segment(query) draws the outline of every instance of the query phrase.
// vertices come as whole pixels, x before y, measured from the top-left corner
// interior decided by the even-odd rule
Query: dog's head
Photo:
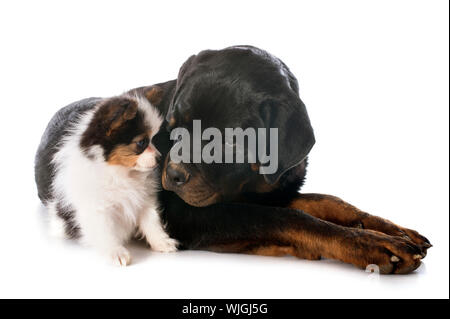
[[[175,92],[166,118],[169,130],[182,128],[190,137],[190,163],[174,161],[170,154],[166,158],[163,171],[163,187],[176,193],[188,203],[195,206],[205,206],[221,201],[229,201],[246,192],[264,193],[275,189],[280,178],[287,170],[302,163],[315,142],[312,128],[305,107],[298,94],[298,85],[296,79],[282,61],[259,49],[252,47],[242,46],[216,51],[207,50],[189,58],[180,69]],[[250,160],[252,153],[249,136],[244,145],[244,161],[236,162],[238,149],[233,141],[226,140],[226,128],[245,130],[249,128],[256,133],[257,155],[263,142],[267,144],[266,155],[269,150],[276,150],[276,163],[272,163],[272,171],[261,169],[269,164],[266,158],[256,155]],[[206,145],[214,138],[221,139],[221,162],[206,163],[201,155],[209,154],[212,150]],[[196,127],[195,122],[200,123],[202,140],[194,139]],[[225,155],[227,149],[234,152],[233,163],[226,162]],[[278,129],[276,139],[272,141],[270,128]],[[210,132],[205,135],[205,128],[215,128],[214,134]],[[179,148],[180,141],[174,143],[172,149]]]
[[[158,111],[149,101],[153,100],[149,95],[127,94],[105,99],[98,104],[91,119],[81,137],[80,145],[85,155],[94,160],[101,161],[113,166],[119,166],[138,171],[148,172],[154,169],[158,162],[159,153],[152,142],[153,136],[158,132],[163,121],[163,119]]]

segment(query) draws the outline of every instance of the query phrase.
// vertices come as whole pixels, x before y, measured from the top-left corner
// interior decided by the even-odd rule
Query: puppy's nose
[[[171,183],[175,185],[180,186],[184,184],[188,181],[189,177],[189,174],[176,167],[172,166],[174,165],[169,165],[167,168],[167,173],[166,171],[167,176]]]

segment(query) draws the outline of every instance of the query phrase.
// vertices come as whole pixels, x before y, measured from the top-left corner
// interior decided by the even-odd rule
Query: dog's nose
[[[167,176],[171,183],[175,185],[180,186],[184,184],[188,181],[189,177],[189,174],[179,169],[173,165],[169,165],[167,168],[167,173],[166,171]]]

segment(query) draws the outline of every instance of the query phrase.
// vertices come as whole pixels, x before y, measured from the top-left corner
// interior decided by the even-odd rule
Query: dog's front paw
[[[129,252],[126,248],[121,246],[111,251],[110,256],[112,263],[117,266],[128,266],[131,262],[131,256]]]
[[[415,244],[420,248],[422,257],[426,256],[428,248],[433,247],[428,239],[420,234],[416,231],[396,225],[388,220],[375,216],[369,215],[361,220],[361,228],[373,230],[392,236],[401,237]]]
[[[418,233],[417,231],[413,230],[407,228],[399,227],[404,234],[403,237],[410,240],[420,247],[421,251],[422,257],[425,257],[427,253],[428,248],[432,247],[432,246],[429,240],[425,237]]]
[[[174,239],[167,236],[156,239],[152,239],[150,243],[149,243],[152,249],[159,252],[173,252],[177,251],[178,244],[179,244],[177,240]]]
[[[420,247],[409,240],[399,237],[389,236],[378,232],[367,230],[356,231],[353,238],[347,238],[344,243],[346,247],[345,254],[351,263],[365,269],[368,265],[376,265],[379,269],[380,273],[389,274],[389,273],[402,274],[410,273],[419,267],[421,264],[422,255]]]

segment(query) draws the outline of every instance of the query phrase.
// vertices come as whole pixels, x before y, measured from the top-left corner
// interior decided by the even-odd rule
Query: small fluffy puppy
[[[130,238],[138,233],[145,237],[153,250],[164,252],[171,252],[177,250],[177,242],[168,236],[160,219],[157,195],[160,183],[157,161],[158,152],[152,144],[151,139],[158,131],[163,121],[158,111],[149,101],[148,96],[127,93],[123,95],[106,99],[89,99],[74,103],[60,110],[51,120],[42,138],[36,157],[35,170],[39,196],[49,212],[51,231],[56,235],[61,235],[67,238],[76,238],[108,255],[116,265],[127,266],[131,260],[130,254],[124,245]]]

